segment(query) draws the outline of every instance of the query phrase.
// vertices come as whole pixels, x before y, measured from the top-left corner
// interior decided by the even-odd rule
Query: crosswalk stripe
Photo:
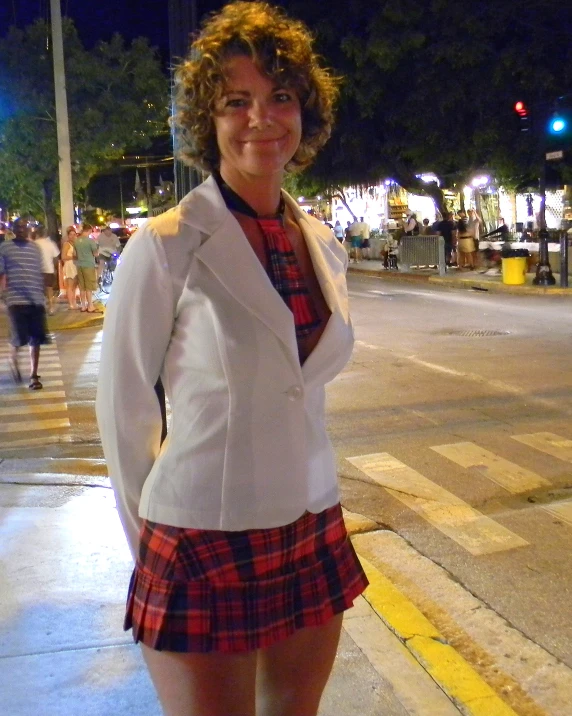
[[[572,463],[572,440],[560,436],[550,432],[539,432],[536,433],[516,435],[512,436],[514,440],[564,461]]]
[[[41,365],[40,367],[41,373],[39,373],[42,379],[46,377],[62,377],[63,374],[60,365],[60,370],[45,370]]]
[[[56,428],[70,428],[70,423],[68,418],[55,418],[53,419],[47,419],[27,421],[9,423],[5,424],[0,424],[0,433],[11,433],[53,429]]]
[[[53,349],[49,350],[45,348],[41,348],[40,353],[40,359],[45,356],[54,357],[59,357],[58,349]],[[4,348],[0,348],[0,360],[5,359],[11,356],[11,350]],[[25,349],[21,349],[19,353],[19,357],[23,357],[29,352]]]
[[[528,545],[527,541],[473,508],[462,500],[387,453],[377,453],[347,458],[348,461],[384,488],[394,497],[410,508],[473,555],[479,555],[508,550]]]
[[[68,405],[64,402],[60,403],[48,404],[33,404],[18,406],[0,407],[0,417],[4,417],[16,415],[33,415],[46,413],[67,411]]]
[[[65,391],[48,391],[42,390],[40,391],[31,391],[13,394],[2,394],[1,398],[3,402],[15,402],[19,401],[42,400],[62,399],[66,397]]]
[[[566,501],[541,506],[544,510],[553,516],[572,526],[572,500],[564,500]]]
[[[73,442],[73,437],[68,434],[61,434],[57,435],[47,435],[39,437],[4,441],[0,441],[0,449],[6,450],[14,448],[19,448],[17,449],[46,445],[50,444],[69,443]]]
[[[431,446],[432,450],[464,468],[472,470],[491,480],[514,495],[552,484],[537,474],[503,458],[471,442],[461,442],[457,443],[435,446]]]

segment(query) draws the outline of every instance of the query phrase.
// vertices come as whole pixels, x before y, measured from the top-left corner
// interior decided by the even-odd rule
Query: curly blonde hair
[[[309,165],[330,136],[340,79],[319,65],[317,56],[312,49],[312,37],[307,27],[301,22],[287,17],[282,10],[264,2],[239,0],[228,5],[205,21],[201,32],[192,44],[189,55],[178,67],[175,73],[175,114],[171,121],[179,138],[183,160],[210,172],[219,168],[220,158],[213,116],[215,105],[224,92],[225,80],[224,65],[232,57],[244,55],[252,59],[260,71],[282,87],[293,89],[300,100],[302,119],[302,135],[300,145],[286,169],[290,171],[300,170]]]

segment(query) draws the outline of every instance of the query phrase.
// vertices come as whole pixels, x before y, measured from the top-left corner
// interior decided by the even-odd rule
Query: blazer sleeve
[[[101,360],[96,402],[96,411],[103,449],[116,499],[118,510],[132,554],[136,557],[138,550],[140,521],[138,511],[142,487],[159,453],[162,423],[159,403],[154,388],[160,373],[172,330],[175,310],[172,284],[162,240],[151,226],[147,225],[140,228],[135,236],[131,238],[123,254],[114,279],[113,290],[108,301],[104,323]]]

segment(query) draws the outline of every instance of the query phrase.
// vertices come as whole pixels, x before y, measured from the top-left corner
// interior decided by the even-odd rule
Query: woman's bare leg
[[[256,651],[241,654],[224,654],[220,653],[194,654],[156,651],[142,644],[143,654],[162,707],[164,716],[255,716]]]
[[[294,635],[258,652],[257,693],[257,716],[316,716],[322,694],[328,680],[334,661],[338,646],[342,623],[343,614],[338,614],[324,625],[299,630]]]
[[[77,308],[76,297],[76,288],[74,279],[65,279],[66,289],[68,304],[70,308]]]

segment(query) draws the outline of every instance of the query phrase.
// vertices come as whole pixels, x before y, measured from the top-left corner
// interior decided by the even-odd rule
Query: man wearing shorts
[[[55,242],[50,238],[46,236],[45,228],[39,224],[32,232],[32,236],[42,255],[43,265],[44,291],[49,315],[54,315],[54,293],[56,274],[56,259],[60,256],[60,251]]]
[[[77,255],[76,263],[78,274],[78,281],[80,293],[80,303],[82,312],[96,313],[96,311],[93,305],[93,292],[97,290],[96,263],[96,258],[98,255],[98,244],[88,236],[93,227],[82,223],[79,234],[75,242],[75,247]]]
[[[41,345],[49,342],[46,324],[46,315],[44,303],[44,284],[42,258],[39,248],[28,238],[29,230],[27,222],[19,218],[13,223],[14,239],[0,244],[0,293],[4,294],[11,326],[11,351],[9,361],[10,370],[13,380],[17,383],[21,383],[22,379],[18,363],[18,353],[21,346],[30,345],[30,360],[31,366],[29,388],[36,391],[43,387],[38,375],[38,368]]]

